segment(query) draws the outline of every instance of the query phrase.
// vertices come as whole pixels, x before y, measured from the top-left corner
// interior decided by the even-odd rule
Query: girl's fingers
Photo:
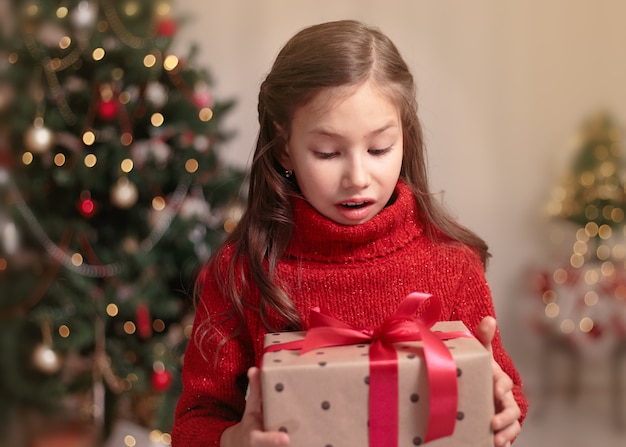
[[[491,344],[496,331],[496,319],[490,316],[486,316],[488,317],[483,318],[479,324],[476,329],[476,335],[478,339],[489,352],[492,352],[492,346]]]

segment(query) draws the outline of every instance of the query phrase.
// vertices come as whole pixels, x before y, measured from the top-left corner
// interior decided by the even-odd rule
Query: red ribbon
[[[266,348],[267,352],[289,349],[300,349],[300,355],[319,348],[364,343],[370,343],[370,372],[369,383],[370,389],[369,410],[369,447],[386,447],[398,445],[398,368],[396,351],[393,343],[409,341],[422,341],[430,395],[426,442],[453,434],[456,420],[458,397],[456,363],[442,340],[461,337],[473,337],[468,331],[443,332],[433,333],[430,329],[440,316],[441,306],[439,299],[428,294],[418,293],[411,293],[402,301],[394,314],[386,319],[381,326],[374,328],[357,328],[347,324],[316,308],[311,311],[310,327],[303,340],[272,345]],[[424,303],[429,303],[420,316],[414,316]]]

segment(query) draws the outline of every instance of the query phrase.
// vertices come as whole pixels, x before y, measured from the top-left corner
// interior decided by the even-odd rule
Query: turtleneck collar
[[[339,224],[319,214],[305,199],[297,197],[293,200],[294,208],[295,224],[292,238],[285,254],[287,258],[335,263],[358,262],[382,256],[399,249],[412,241],[422,233],[423,228],[417,217],[418,213],[414,198],[408,186],[400,180],[394,191],[395,200],[377,215],[363,224],[350,226]]]

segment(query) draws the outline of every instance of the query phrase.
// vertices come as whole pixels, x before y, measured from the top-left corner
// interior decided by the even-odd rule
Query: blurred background
[[[526,2],[393,0],[292,1],[288,0],[49,1],[27,0],[4,18],[23,17],[33,28],[12,40],[13,19],[2,24],[0,79],[0,282],[0,385],[8,445],[51,446],[54,439],[79,439],[93,435],[81,422],[90,418],[106,428],[108,445],[166,445],[172,406],[179,391],[178,374],[191,316],[186,298],[193,270],[236,222],[242,205],[237,195],[256,137],[256,98],[259,86],[282,44],[302,27],[324,21],[353,17],[379,27],[394,41],[412,69],[418,85],[418,101],[427,144],[432,187],[460,220],[487,240],[493,255],[487,272],[504,342],[523,376],[531,409],[516,446],[622,446],[626,440],[626,297],[625,192],[626,63],[623,59],[625,4],[619,0]],[[68,416],[53,424],[34,410],[62,397]]]

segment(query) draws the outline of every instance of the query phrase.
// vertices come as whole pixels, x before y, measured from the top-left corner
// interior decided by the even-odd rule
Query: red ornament
[[[148,307],[144,304],[139,304],[136,309],[136,316],[137,330],[138,334],[142,339],[146,339],[152,336],[152,327],[150,313]]]
[[[98,114],[100,118],[106,121],[110,121],[116,118],[118,114],[118,105],[116,101],[112,100],[103,100],[99,105]]]
[[[78,204],[78,208],[81,214],[85,217],[90,218],[95,214],[96,210],[96,203],[90,198],[81,198]]]
[[[152,387],[154,391],[161,392],[166,391],[171,386],[172,380],[172,375],[170,371],[165,368],[161,362],[156,362],[154,371],[152,377]]]
[[[175,34],[177,30],[177,25],[176,21],[170,18],[164,18],[158,21],[156,30],[158,35],[169,38]]]

